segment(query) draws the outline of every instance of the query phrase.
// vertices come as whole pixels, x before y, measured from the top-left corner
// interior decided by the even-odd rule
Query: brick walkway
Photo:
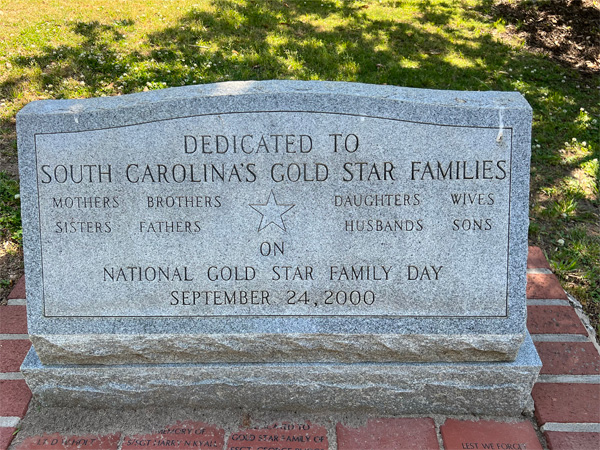
[[[530,247],[527,281],[528,327],[544,365],[533,391],[537,428],[528,420],[505,422],[486,420],[471,421],[452,418],[392,418],[370,419],[364,426],[355,428],[340,421],[332,432],[317,423],[278,423],[264,429],[246,428],[227,432],[217,424],[189,421],[165,424],[164,429],[144,434],[117,433],[105,435],[61,435],[57,433],[29,437],[14,447],[18,450],[33,449],[158,449],[275,450],[326,450],[331,447],[340,450],[397,450],[422,449],[451,450],[456,449],[533,450],[538,449],[561,450],[600,450],[600,356],[577,312],[560,285],[539,248]],[[8,448],[28,407],[31,395],[18,369],[30,346],[27,334],[24,279],[20,279],[10,295],[8,305],[0,308],[0,450]],[[245,423],[240,413],[240,424]]]

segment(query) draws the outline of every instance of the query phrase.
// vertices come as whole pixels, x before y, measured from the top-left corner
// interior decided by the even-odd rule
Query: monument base
[[[43,365],[32,347],[21,368],[27,383],[40,403],[49,406],[81,406],[90,408],[159,406],[164,405],[213,409],[241,408],[250,410],[337,411],[358,410],[383,414],[437,414],[517,415],[532,407],[530,394],[542,364],[528,333],[514,362],[400,363],[272,363],[204,364],[100,365]]]

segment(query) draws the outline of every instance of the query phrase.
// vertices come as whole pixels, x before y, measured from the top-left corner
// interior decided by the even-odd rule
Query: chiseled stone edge
[[[269,334],[203,334],[109,335],[54,335],[30,336],[43,364],[115,364],[251,362],[358,362],[376,361],[380,362],[489,361],[513,361],[525,335],[440,335],[344,334],[285,334],[273,333]]]
[[[532,406],[530,394],[542,364],[528,335],[515,361],[507,362],[453,363],[276,363],[123,365],[102,366],[42,365],[32,347],[21,368],[32,392],[41,403],[48,406],[119,407],[130,408],[176,404],[188,407],[226,409],[242,407],[247,410],[344,411],[357,410],[387,414],[436,414],[517,415]]]

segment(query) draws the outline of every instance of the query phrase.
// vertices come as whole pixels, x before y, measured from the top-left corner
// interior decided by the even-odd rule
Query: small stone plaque
[[[28,437],[15,447],[18,450],[30,450],[34,449],[59,450],[82,449],[91,450],[118,450],[121,434],[117,433],[108,435],[62,435],[58,433]]]
[[[124,437],[121,450],[130,450],[152,448],[157,450],[180,449],[184,449],[188,450],[195,449],[223,449],[224,445],[224,438],[225,434],[224,430],[214,425],[191,421],[183,421],[166,427],[153,433],[133,435],[128,435]]]
[[[518,93],[439,92],[343,83],[271,81],[222,84],[182,88],[109,99],[34,102],[19,112],[20,157],[31,328],[35,347],[45,362],[93,362],[94,354],[108,363],[127,353],[122,346],[133,349],[144,335],[150,361],[227,360],[234,355],[252,360],[311,359],[505,360],[514,358],[525,334],[524,303],[529,155],[530,108]],[[342,340],[351,350],[341,357],[335,347],[348,332],[357,338]],[[221,336],[231,336],[236,343],[224,350]],[[159,335],[178,335],[179,341],[159,339]],[[300,353],[288,354],[302,340]],[[440,334],[449,338],[434,344]]]
[[[494,421],[462,421],[454,419],[447,419],[445,423],[439,428],[445,448],[449,449],[472,450],[541,450],[542,446],[531,423],[527,421],[510,423]]]
[[[318,425],[309,422],[305,423],[277,423],[265,428],[253,428],[236,431],[230,434],[226,448],[228,450],[326,450],[330,448],[326,428]]]

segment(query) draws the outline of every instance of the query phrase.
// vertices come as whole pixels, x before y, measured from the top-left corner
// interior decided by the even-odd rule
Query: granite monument
[[[197,406],[322,410],[362,408],[387,413],[448,413],[517,414],[525,408],[541,364],[525,327],[525,301],[531,108],[519,93],[438,91],[334,82],[264,81],[191,86],[110,98],[32,102],[17,115],[27,286],[29,330],[33,346],[21,369],[34,394],[47,404],[120,405],[160,404],[175,401]]]

